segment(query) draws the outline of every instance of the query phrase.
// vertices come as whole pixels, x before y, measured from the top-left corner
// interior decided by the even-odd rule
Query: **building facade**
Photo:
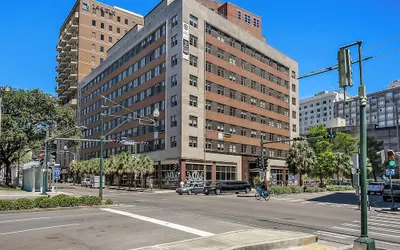
[[[123,9],[122,8],[109,6],[93,0],[77,0],[61,27],[57,44],[56,49],[58,53],[56,57],[57,65],[55,69],[57,73],[56,79],[57,85],[55,89],[62,104],[76,108],[77,102],[77,83],[101,63],[106,57],[107,50],[114,44],[134,26],[137,24],[143,24],[143,16]]]
[[[147,153],[154,161],[156,166],[155,181],[163,186],[174,185],[178,180],[193,181],[251,180],[256,174],[250,169],[257,156],[261,155],[260,136],[266,141],[278,141],[298,136],[298,86],[297,77],[298,63],[266,44],[261,34],[261,18],[233,4],[201,0],[163,0],[144,17],[144,26],[137,25],[109,50],[107,59],[80,82],[80,102],[79,113],[81,124],[89,128],[84,133],[85,138],[100,138],[101,105],[103,105],[105,135],[107,139],[118,139],[128,137],[138,142],[136,149],[137,153]],[[264,153],[269,160],[270,169],[267,173],[267,179],[275,183],[293,182],[294,177],[286,171],[285,157],[290,145],[283,143],[272,143],[265,146]],[[100,145],[93,143],[83,143],[80,158],[87,159],[100,156]],[[106,143],[104,154],[107,158],[121,151],[132,150],[130,146]],[[145,117],[151,117],[155,108],[161,111],[155,127],[144,123]],[[180,167],[180,174],[176,175],[172,168],[178,162]],[[130,116],[129,122],[122,116]]]
[[[300,104],[299,108],[300,116],[299,121],[301,134],[308,134],[308,127],[311,126],[323,124],[326,127],[334,127],[341,124],[339,120],[334,118],[334,103],[339,101],[343,101],[345,94],[341,91],[323,91],[318,93],[311,97],[305,98],[300,100]]]
[[[383,140],[385,149],[389,149],[398,150],[398,143],[396,131],[396,105],[398,113],[400,110],[400,81],[397,80],[389,84],[389,88],[377,92],[371,93],[367,95],[367,123],[372,129],[368,129],[368,136],[375,137],[379,140]],[[360,120],[359,97],[353,97],[344,103],[343,101],[335,103],[334,116],[346,119],[347,126],[359,126]],[[397,114],[400,117],[400,113]]]

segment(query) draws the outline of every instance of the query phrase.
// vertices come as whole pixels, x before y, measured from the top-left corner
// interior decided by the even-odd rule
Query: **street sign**
[[[395,175],[395,169],[386,169],[386,175]]]
[[[55,168],[56,173],[57,172],[60,172],[61,170],[61,168]]]
[[[126,145],[133,145],[136,143],[134,141],[130,140],[121,140],[121,144]]]
[[[154,139],[158,139],[158,132],[154,132]]]
[[[352,156],[353,164],[353,169],[359,169],[359,155],[358,153],[354,153]],[[355,174],[354,172],[353,174]]]

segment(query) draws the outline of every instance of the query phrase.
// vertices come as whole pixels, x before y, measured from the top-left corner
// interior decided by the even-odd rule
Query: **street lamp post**
[[[103,162],[104,138],[104,109],[108,107],[101,105],[101,110],[100,117],[101,121],[100,134],[100,168],[99,172],[100,176],[99,178],[100,182],[99,189],[99,196],[100,200],[103,200]],[[103,97],[102,100],[104,100]]]

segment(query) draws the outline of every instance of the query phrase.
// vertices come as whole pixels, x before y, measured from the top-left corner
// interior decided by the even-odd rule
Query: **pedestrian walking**
[[[151,175],[150,179],[149,183],[150,181],[150,189],[152,192],[153,188],[153,178]]]

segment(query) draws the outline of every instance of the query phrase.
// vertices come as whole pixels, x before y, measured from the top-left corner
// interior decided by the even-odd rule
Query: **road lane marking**
[[[400,217],[393,217],[379,216],[373,216],[370,218],[381,219],[386,219],[394,221],[399,221],[400,223]]]
[[[62,225],[53,226],[37,228],[23,230],[8,232],[0,233],[0,236],[4,235],[8,235],[21,233],[26,232],[37,231],[49,229],[63,227],[68,227],[77,226],[80,224],[66,224]]]
[[[35,218],[19,219],[14,220],[10,220],[0,221],[0,224],[8,223],[17,222],[27,221],[34,220],[46,219],[50,219],[50,217],[37,217]]]
[[[395,221],[390,221],[379,219],[373,219],[371,218],[368,220],[372,221],[376,221],[385,223],[389,224],[393,224],[397,225],[400,223],[396,221],[394,222]]]
[[[384,228],[373,227],[369,226],[369,229],[371,229],[379,231],[392,232],[396,233],[400,233],[400,231],[399,230]],[[344,226],[355,227],[359,228],[361,226],[359,225],[352,224],[346,223],[345,223],[341,225]]]
[[[127,212],[114,209],[106,208],[102,208],[103,211],[106,211],[122,215],[136,219],[156,224],[164,226],[178,230],[197,235],[203,237],[212,236],[215,234],[208,232],[207,232],[200,230],[169,222],[156,219]]]
[[[288,200],[288,202],[294,202],[292,203],[297,202],[304,201],[304,199],[297,199],[293,200]]]

